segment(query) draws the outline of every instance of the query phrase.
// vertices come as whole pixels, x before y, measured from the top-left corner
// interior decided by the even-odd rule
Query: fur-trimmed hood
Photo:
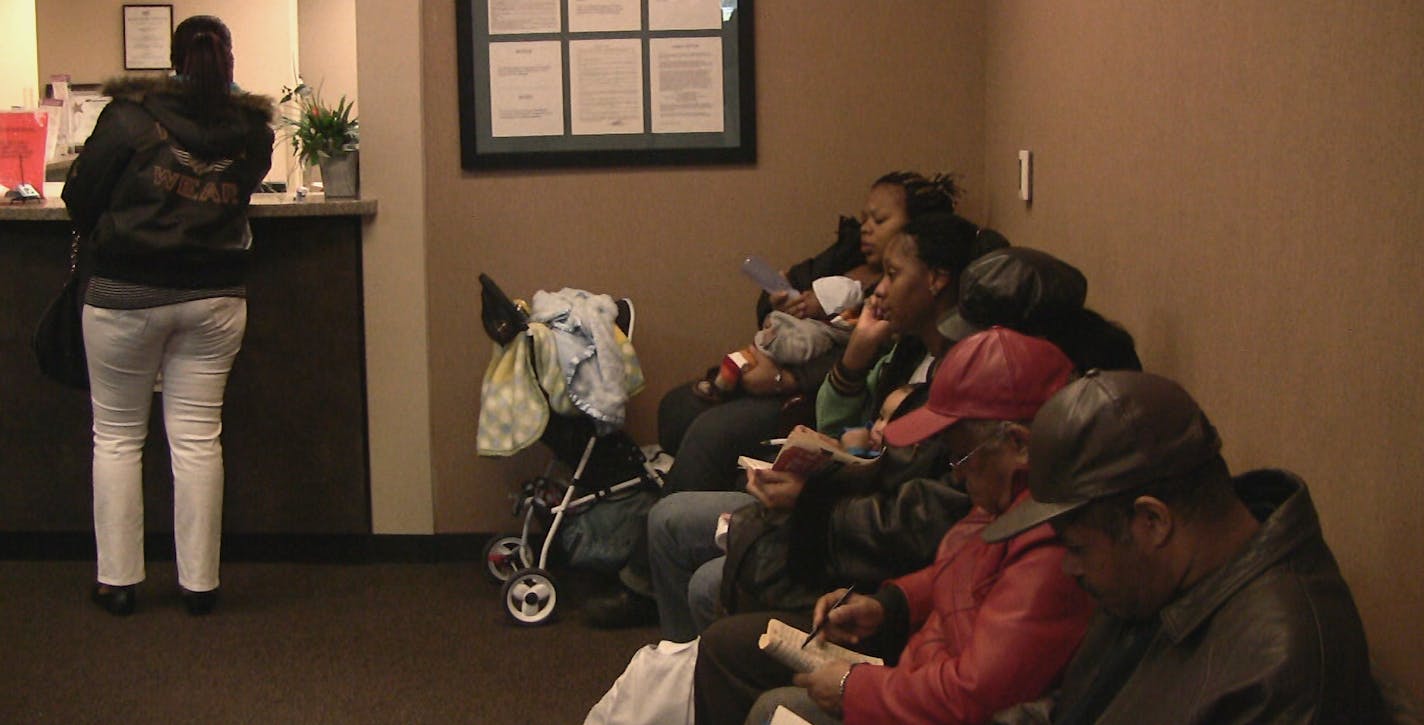
[[[175,76],[155,78],[132,76],[123,76],[109,79],[103,86],[102,91],[104,95],[140,103],[150,94],[176,96],[181,96],[184,91],[183,82]],[[275,121],[275,103],[271,97],[238,90],[233,95],[233,100],[239,107],[260,115],[270,124]]]
[[[200,158],[209,159],[231,156],[245,147],[252,133],[259,128],[268,134],[275,117],[275,106],[269,97],[238,91],[233,92],[233,109],[210,117],[191,105],[185,93],[184,82],[176,77],[152,78],[126,76],[109,80],[102,91],[117,103],[131,103],[141,106],[186,148]]]

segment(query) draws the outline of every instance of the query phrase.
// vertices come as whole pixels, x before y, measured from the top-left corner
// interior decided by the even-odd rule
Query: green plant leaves
[[[299,86],[282,96],[283,102],[295,100],[297,104],[297,113],[294,117],[288,116],[282,118],[280,125],[289,139],[295,153],[306,165],[317,165],[323,159],[341,155],[359,145],[359,120],[351,115],[353,107],[343,94],[335,107],[325,105],[315,93],[305,92],[306,86]]]

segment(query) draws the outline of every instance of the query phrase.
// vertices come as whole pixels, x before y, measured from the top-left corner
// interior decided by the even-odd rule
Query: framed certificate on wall
[[[477,169],[668,164],[745,163],[755,162],[755,108],[752,0],[457,0],[458,58],[462,168]]]
[[[122,6],[123,18],[124,65],[126,70],[158,70],[171,68],[170,53],[173,25],[173,6],[169,4],[127,4]]]

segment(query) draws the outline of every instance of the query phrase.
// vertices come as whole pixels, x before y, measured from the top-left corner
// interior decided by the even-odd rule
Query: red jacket
[[[989,544],[979,534],[994,517],[978,506],[944,535],[933,565],[886,583],[902,591],[908,605],[911,635],[896,667],[857,665],[845,683],[844,723],[982,723],[1004,707],[1042,697],[1056,682],[1081,641],[1095,608],[1090,596],[1060,570],[1065,552],[1046,523],[1003,542]],[[1015,506],[1028,497],[1026,489],[1015,499]]]

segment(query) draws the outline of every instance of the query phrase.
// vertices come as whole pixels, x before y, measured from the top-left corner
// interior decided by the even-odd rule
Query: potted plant
[[[298,158],[306,165],[320,167],[325,192],[328,197],[357,197],[359,130],[359,120],[351,115],[353,106],[343,95],[334,107],[322,102],[319,93],[299,81],[295,88],[285,89],[281,101],[284,105],[290,102],[295,102],[295,114],[283,117],[280,124],[285,131]]]

